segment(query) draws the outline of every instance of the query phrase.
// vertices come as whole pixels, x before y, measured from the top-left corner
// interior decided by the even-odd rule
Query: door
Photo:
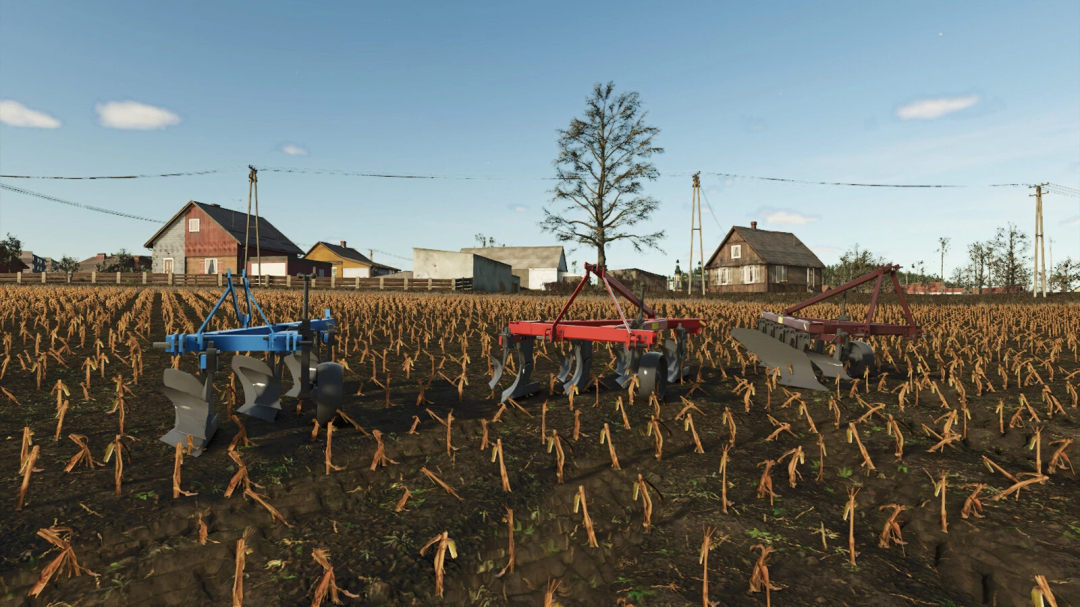
[[[164,273],[174,273],[174,262],[173,258],[165,258],[163,261],[163,269]]]

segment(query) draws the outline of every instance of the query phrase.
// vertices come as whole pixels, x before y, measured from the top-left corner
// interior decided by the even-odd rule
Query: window
[[[731,245],[731,259],[741,259],[741,245]]]
[[[756,282],[756,274],[754,266],[743,266],[743,284],[751,284]]]
[[[174,262],[173,258],[165,258],[163,261],[163,269],[164,273],[174,273]]]
[[[331,276],[336,277],[338,276],[338,268],[336,265],[331,267]],[[320,275],[322,274],[322,270],[320,270]]]
[[[200,232],[200,218],[193,218],[188,220],[188,232]]]
[[[217,259],[208,258],[203,260],[204,274],[217,274]]]
[[[806,280],[808,287],[814,287],[814,268],[807,268],[807,280]]]
[[[774,283],[780,283],[787,282],[788,278],[787,273],[787,266],[782,266],[778,265],[772,267],[772,278]]]
[[[730,284],[731,280],[731,275],[730,277],[731,269],[729,268],[719,268],[717,275],[717,284],[726,285]]]

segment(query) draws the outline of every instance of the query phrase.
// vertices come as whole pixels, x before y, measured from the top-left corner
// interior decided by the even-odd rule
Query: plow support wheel
[[[341,364],[333,362],[323,362],[318,365],[316,372],[317,377],[314,398],[317,407],[316,418],[321,425],[326,425],[334,416],[337,410],[343,408],[344,404],[343,373],[343,368]]]
[[[159,440],[174,447],[178,442],[186,446],[188,436],[192,437],[195,449],[191,455],[198,457],[203,453],[206,445],[214,434],[218,426],[218,417],[213,410],[212,374],[208,373],[205,382],[186,372],[170,368],[166,368],[163,375],[164,393],[175,406],[175,427]]]
[[[644,353],[641,357],[637,373],[639,381],[638,393],[640,397],[647,398],[655,392],[657,398],[662,400],[666,393],[668,373],[668,365],[666,357],[660,352],[651,351]]]

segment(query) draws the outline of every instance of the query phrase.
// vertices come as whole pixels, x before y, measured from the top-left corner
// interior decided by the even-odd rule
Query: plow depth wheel
[[[638,395],[647,399],[650,394],[655,393],[658,399],[663,399],[666,392],[667,380],[667,360],[663,353],[657,352],[646,352],[641,357],[637,373],[639,384]]]
[[[868,369],[870,375],[877,375],[875,355],[872,347],[864,342],[856,340],[852,340],[850,344],[850,350],[847,356],[848,368],[848,374],[853,378],[862,378]]]
[[[337,410],[343,408],[344,402],[343,379],[343,368],[341,364],[334,362],[323,362],[318,365],[316,372],[317,377],[314,398],[317,410],[316,417],[321,425],[326,425],[334,416]]]

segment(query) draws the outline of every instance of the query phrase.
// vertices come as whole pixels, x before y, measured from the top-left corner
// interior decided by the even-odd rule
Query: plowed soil
[[[779,311],[782,301],[659,301],[660,315],[704,317],[708,330],[691,345],[692,373],[656,407],[615,384],[611,352],[598,347],[592,368],[604,385],[570,398],[547,384],[561,362],[558,345],[539,346],[535,374],[545,390],[502,410],[489,387],[484,342],[514,318],[553,318],[561,300],[523,296],[312,293],[315,309],[330,308],[343,334],[335,359],[347,363],[345,412],[364,429],[336,420],[330,474],[326,474],[326,430],[312,440],[314,405],[286,398],[274,423],[241,416],[252,445],[238,448],[259,494],[283,516],[284,525],[241,490],[223,497],[237,466],[227,453],[238,426],[227,417],[233,407],[227,354],[215,379],[222,424],[203,456],[184,458],[180,488],[198,495],[173,497],[174,447],[157,440],[173,426],[173,407],[161,391],[161,373],[172,361],[150,345],[168,332],[194,329],[219,292],[15,286],[0,290],[0,330],[8,341],[0,397],[0,605],[229,605],[233,599],[238,539],[247,536],[242,598],[246,606],[310,605],[323,571],[311,551],[326,548],[346,605],[542,605],[551,582],[555,605],[702,605],[701,541],[711,527],[707,600],[714,605],[766,605],[765,592],[750,593],[751,573],[762,547],[772,547],[768,565],[773,605],[1026,605],[1038,574],[1046,577],[1059,605],[1080,605],[1080,481],[1056,451],[1080,459],[1077,342],[1080,308],[1075,300],[914,301],[912,310],[928,336],[912,344],[899,340],[874,340],[884,376],[822,392],[770,388],[768,376],[727,339],[728,328],[750,325],[762,307]],[[117,375],[126,386],[122,486],[116,493],[114,464],[62,471],[78,449],[68,434],[84,435],[98,463],[119,432]],[[48,564],[60,554],[36,532],[61,527],[86,573],[74,578],[59,570],[36,599],[27,596]],[[15,510],[24,426],[41,449],[22,510]],[[297,319],[299,294],[269,291],[258,294],[272,322]],[[457,558],[446,555],[444,597],[436,597],[435,548],[420,549],[444,531],[456,545]],[[800,447],[805,455],[792,484],[786,457],[771,469],[774,497],[757,498],[765,465]],[[897,518],[904,545],[879,546],[891,503],[906,507]],[[504,491],[491,448],[480,449],[485,419],[490,442],[500,441],[511,491]],[[616,315],[615,307],[590,298],[570,311],[577,319]],[[558,483],[555,452],[547,449],[552,429],[565,439],[565,482]],[[58,442],[56,385],[59,379],[71,392]],[[583,489],[598,545],[592,548],[575,495]],[[507,508],[514,511],[515,568],[501,574],[508,561]],[[985,456],[1018,481],[1045,478],[996,501],[1015,481],[987,467]],[[642,497],[633,490],[639,478],[646,480],[654,511],[647,531]],[[379,429],[391,464],[372,470]],[[728,447],[727,514],[723,513],[720,461]],[[845,506],[855,489],[852,566]],[[979,482],[981,510],[962,517],[968,497]],[[934,484],[944,475],[945,531]],[[448,494],[420,471],[427,467],[462,498]],[[900,318],[894,299],[882,307],[880,321]],[[904,438],[901,460],[889,422],[890,415]],[[957,437],[932,452],[948,423]],[[703,454],[681,412],[688,404]],[[657,410],[662,452],[648,428]],[[599,438],[606,423],[618,462]],[[847,434],[853,422],[870,461]],[[742,380],[755,389],[748,400],[736,387]],[[840,310],[823,305],[813,313],[834,317]],[[402,512],[394,509],[407,490],[412,494]],[[86,360],[96,363],[84,391]],[[866,306],[856,301],[847,308],[856,317]],[[430,404],[417,404],[422,383]],[[179,368],[195,371],[190,355]],[[200,543],[200,520],[209,533]]]

